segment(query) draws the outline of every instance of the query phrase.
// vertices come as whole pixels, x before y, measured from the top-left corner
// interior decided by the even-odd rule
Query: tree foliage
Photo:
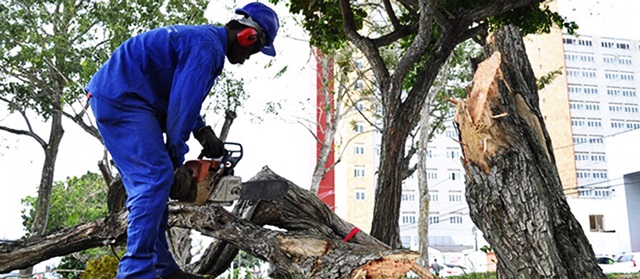
[[[0,75],[5,80],[0,88],[0,95],[8,101],[10,109],[25,108],[33,109],[46,120],[54,109],[63,109],[52,102],[52,95],[62,94],[62,106],[83,99],[84,94],[83,89],[88,80],[106,59],[109,54],[125,40],[135,34],[167,24],[184,23],[205,23],[203,15],[207,2],[202,0],[160,1],[126,1],[122,0],[104,1],[51,0],[41,1],[30,0],[20,1],[12,1],[0,3],[0,46],[6,51],[0,52]]]
[[[108,215],[107,204],[107,189],[103,178],[100,174],[88,172],[80,177],[70,177],[63,181],[59,181],[55,182],[52,188],[52,192],[48,222],[45,232],[48,234],[66,228],[104,218]],[[74,253],[63,258],[58,268],[68,270],[83,270],[90,261],[103,257],[113,252],[105,247],[100,248],[93,248],[82,252]],[[23,224],[29,233],[32,234],[32,228],[31,224],[35,215],[35,204],[38,197],[28,196],[22,200],[23,206],[22,212]],[[80,278],[80,273],[68,273],[64,278]]]
[[[52,195],[51,199],[49,221],[46,229],[46,233],[50,233],[65,228],[106,217],[108,213],[107,210],[106,189],[102,175],[95,173],[88,172],[80,177],[71,177],[64,181],[58,181],[54,183],[52,190]],[[37,197],[32,196],[28,196],[22,199],[23,208],[22,213],[23,224],[29,232],[35,213],[34,209]]]

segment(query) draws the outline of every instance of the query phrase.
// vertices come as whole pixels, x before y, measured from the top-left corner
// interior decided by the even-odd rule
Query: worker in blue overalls
[[[117,278],[149,279],[154,278],[204,278],[181,271],[169,251],[166,235],[168,213],[167,204],[174,177],[174,171],[182,166],[188,147],[186,143],[192,132],[203,147],[203,155],[210,158],[223,156],[224,146],[209,126],[205,124],[200,114],[202,104],[223,69],[225,55],[231,64],[241,64],[252,55],[260,51],[268,56],[276,56],[273,42],[279,28],[279,21],[275,11],[261,3],[255,2],[235,10],[239,16],[222,27],[210,25],[192,26],[170,26],[154,29],[131,38],[119,47],[93,77],[86,88],[99,131],[106,147],[110,153],[121,176],[128,196],[126,206],[129,212],[127,233],[128,237],[126,251],[119,264]]]

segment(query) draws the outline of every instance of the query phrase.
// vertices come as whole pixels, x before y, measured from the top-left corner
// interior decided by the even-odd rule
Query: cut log
[[[500,278],[606,278],[595,261],[594,253],[580,225],[571,212],[566,200],[555,163],[552,144],[539,109],[536,80],[526,55],[521,35],[515,27],[508,26],[492,35],[485,49],[486,60],[479,65],[473,78],[473,87],[466,101],[458,101],[455,120],[459,129],[461,146],[465,155],[462,161],[466,171],[466,196],[470,209],[470,216],[494,250],[498,259],[498,274]]]
[[[202,206],[170,205],[170,226],[193,229],[216,239],[199,262],[190,265],[188,269],[200,274],[218,275],[228,269],[231,262],[240,249],[271,264],[271,276],[277,278],[391,278],[403,277],[410,269],[424,278],[433,278],[427,270],[415,264],[418,253],[405,250],[394,250],[367,234],[360,231],[347,242],[342,241],[355,227],[338,217],[320,200],[310,192],[287,181],[291,186],[287,196],[277,200],[253,202],[239,201],[232,214],[221,207],[212,205]],[[124,212],[113,212],[114,216],[104,220],[88,223],[41,238],[0,244],[0,272],[7,272],[54,257],[103,245],[107,242],[123,243],[126,230]],[[265,167],[251,180],[272,179],[286,180]],[[276,226],[279,230],[267,229],[265,225]],[[111,205],[112,210],[119,207]]]

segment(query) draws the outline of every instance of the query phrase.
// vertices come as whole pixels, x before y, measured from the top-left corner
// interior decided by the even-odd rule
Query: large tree
[[[305,19],[302,25],[311,33],[311,43],[321,48],[333,48],[342,46],[347,40],[354,45],[364,54],[372,68],[377,86],[380,91],[383,110],[382,122],[384,128],[382,132],[381,157],[377,182],[374,218],[371,234],[386,243],[396,247],[400,246],[398,223],[402,182],[407,171],[408,156],[414,155],[405,148],[408,136],[420,118],[420,113],[432,85],[440,69],[457,45],[469,39],[482,40],[489,29],[512,23],[520,27],[525,34],[540,31],[548,31],[553,23],[565,24],[563,18],[540,4],[543,0],[520,0],[466,1],[404,0],[393,2],[387,0],[360,2],[344,0],[307,1],[288,0],[291,13],[301,13]],[[366,22],[386,21],[390,27],[387,32],[363,33],[363,28]],[[381,53],[389,49],[396,51],[399,61],[393,64],[388,63]]]

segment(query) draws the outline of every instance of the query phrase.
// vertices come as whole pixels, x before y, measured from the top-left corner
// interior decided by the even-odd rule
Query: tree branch
[[[355,24],[353,12],[349,0],[340,0],[340,6],[342,11],[343,23],[343,28],[347,37],[355,45],[365,54],[376,76],[380,77],[380,81],[386,80],[389,76],[388,70],[375,44],[369,39],[358,34]]]
[[[389,0],[383,0],[384,6],[387,13],[392,24],[392,25],[396,30],[401,28],[401,24],[400,24],[391,4]]]

